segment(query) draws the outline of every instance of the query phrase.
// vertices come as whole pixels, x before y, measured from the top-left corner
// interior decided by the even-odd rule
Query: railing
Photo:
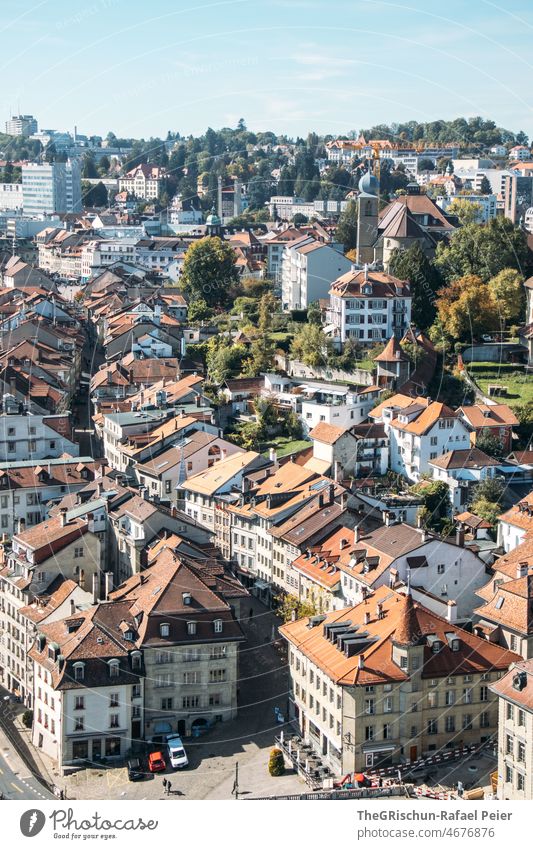
[[[246,800],[332,800],[330,799],[340,800],[395,797],[402,797],[411,798],[415,796],[413,788],[409,786],[401,785],[397,785],[389,787],[355,788],[343,790],[338,788],[298,794],[276,796],[260,797],[247,796],[242,798]]]

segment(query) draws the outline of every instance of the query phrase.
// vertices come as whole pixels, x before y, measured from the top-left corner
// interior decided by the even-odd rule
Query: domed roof
[[[360,193],[368,195],[376,196],[378,194],[378,190],[379,186],[377,178],[368,170],[361,178],[359,181],[359,189]]]
[[[206,223],[207,226],[221,226],[221,219],[217,214],[215,208],[213,207],[209,215],[207,216]]]

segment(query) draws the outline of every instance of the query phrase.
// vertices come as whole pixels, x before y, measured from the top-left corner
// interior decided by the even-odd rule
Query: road
[[[5,735],[0,730],[0,791],[7,800],[17,799],[21,800],[44,799],[51,799],[55,798],[30,772],[17,754]]]
[[[25,740],[23,740],[16,728],[15,717],[23,711],[23,706],[15,702],[4,688],[0,686],[0,791],[6,799],[53,799],[53,795],[39,779],[39,771],[34,756]]]

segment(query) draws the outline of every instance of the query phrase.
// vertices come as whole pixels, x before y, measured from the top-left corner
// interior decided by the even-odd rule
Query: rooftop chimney
[[[70,615],[74,615],[76,611],[76,605],[74,599],[71,598],[70,601]]]
[[[105,588],[105,592],[104,597],[106,601],[109,600],[109,596],[113,588],[113,573],[109,571],[104,574]]]
[[[447,612],[446,616],[447,620],[451,623],[455,622],[457,618],[457,611],[456,602],[452,600],[447,600]]]
[[[328,493],[329,491],[329,503],[332,504],[334,503],[335,491],[335,487],[334,483],[330,483],[329,486]]]
[[[464,547],[465,537],[465,532],[463,527],[462,526],[458,526],[456,530],[456,544],[461,547]]]
[[[63,507],[59,510],[61,528],[62,527],[66,526],[67,522],[67,508]]]
[[[359,541],[360,537],[360,530],[358,525],[357,524],[354,528],[354,542],[356,545]]]
[[[364,623],[365,625],[369,624],[371,617],[370,612],[368,611],[366,611],[364,615]]]
[[[361,670],[364,668],[364,655],[362,654],[361,653],[358,657],[358,669]]]
[[[520,562],[517,567],[516,577],[519,578],[525,577],[528,573],[528,563],[526,562]]]

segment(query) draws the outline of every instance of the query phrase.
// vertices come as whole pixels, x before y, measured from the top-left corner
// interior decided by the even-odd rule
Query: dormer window
[[[85,663],[75,663],[73,668],[74,670],[74,681],[84,681]]]
[[[141,669],[142,665],[142,657],[140,652],[133,652],[131,655],[131,666],[132,670],[137,670]]]
[[[168,623],[162,623],[159,628],[161,637],[168,638],[169,636],[170,631],[170,627]]]
[[[223,629],[223,622],[221,619],[218,619],[214,620],[214,632],[217,633],[221,633]]]
[[[187,622],[187,631],[188,635],[195,635],[196,633],[196,622],[194,621],[191,621]]]
[[[108,662],[109,670],[109,676],[112,678],[118,677],[120,670],[119,666],[119,662],[117,659],[113,659]]]

